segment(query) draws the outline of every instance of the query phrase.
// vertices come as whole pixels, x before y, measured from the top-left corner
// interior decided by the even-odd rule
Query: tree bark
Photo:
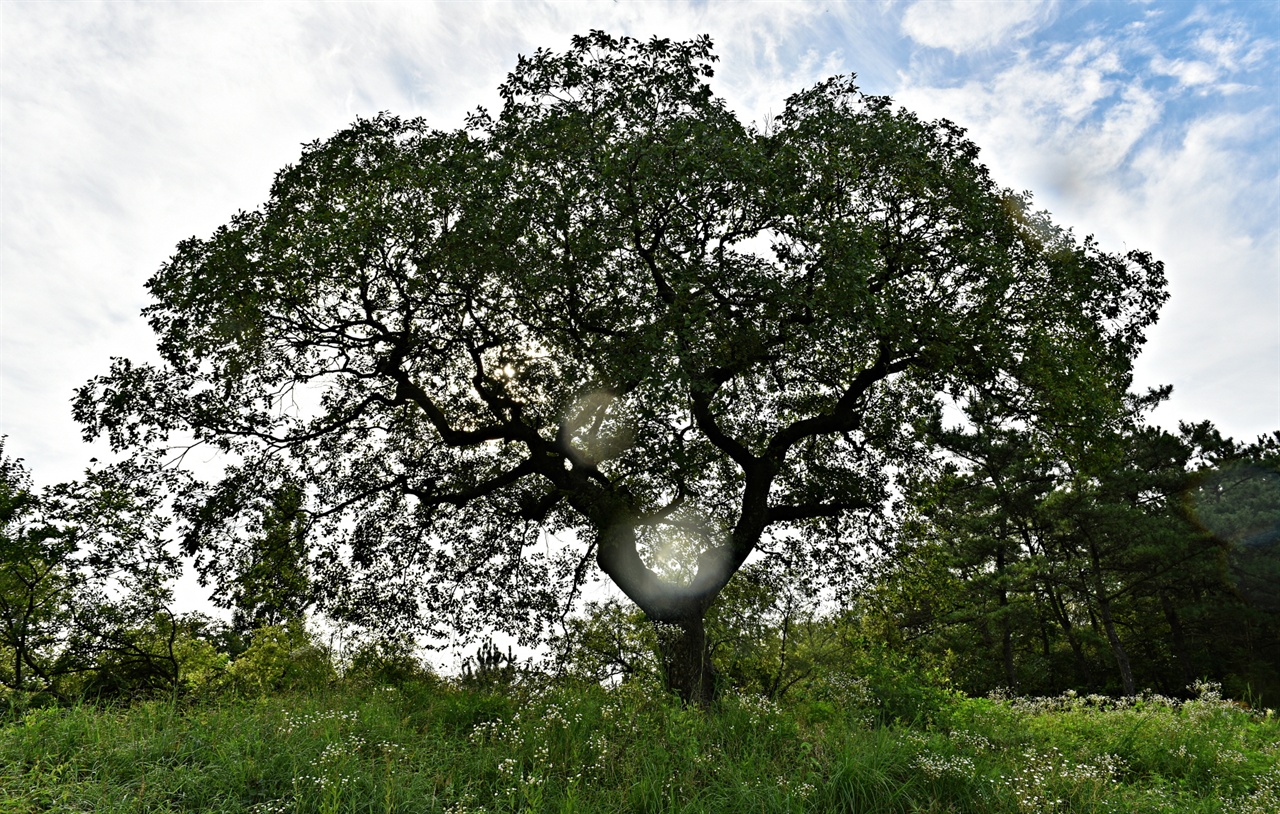
[[[1010,689],[1016,691],[1018,687],[1018,682],[1014,654],[1011,622],[1009,618],[1009,604],[1008,593],[1005,582],[1006,578],[1005,560],[1006,556],[1006,549],[1003,544],[997,547],[997,576],[999,611],[1001,639],[1001,657],[1006,680]]]
[[[705,707],[709,706],[715,698],[715,675],[702,616],[693,616],[680,622],[655,622],[665,681],[669,690],[678,694],[684,703]]]
[[[1175,660],[1179,669],[1183,690],[1190,686],[1193,680],[1191,670],[1191,665],[1185,639],[1184,631],[1175,607],[1167,592],[1162,590],[1159,594],[1163,610],[1170,628]]]
[[[1119,638],[1111,612],[1109,600],[1100,595],[1098,599],[1100,613],[1105,631],[1119,670],[1125,696],[1136,696],[1136,686],[1127,652]]]

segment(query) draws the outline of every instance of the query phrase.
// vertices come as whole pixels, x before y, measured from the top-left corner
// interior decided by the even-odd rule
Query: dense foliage
[[[179,654],[173,649],[180,629],[170,608],[171,582],[180,572],[180,562],[166,547],[161,535],[165,522],[157,511],[159,499],[143,485],[150,482],[128,463],[89,471],[83,480],[36,492],[22,462],[4,455],[4,439],[0,437],[0,684],[7,696],[44,692],[65,700],[89,696],[172,686],[178,679]]]
[[[954,653],[956,686],[979,694],[1000,686],[1023,692],[1056,693],[1070,688],[1130,695],[1145,687],[1176,695],[1200,676],[1224,682],[1237,697],[1280,700],[1280,614],[1276,614],[1280,552],[1280,433],[1246,446],[1221,437],[1209,424],[1183,425],[1178,435],[1142,425],[1094,444],[1095,461],[1082,464],[1047,455],[1025,432],[978,421],[971,432],[944,432],[955,459],[917,483],[891,556],[863,600],[876,637],[928,659]]]

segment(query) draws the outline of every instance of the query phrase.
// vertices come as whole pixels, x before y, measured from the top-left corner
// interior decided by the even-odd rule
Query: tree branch
[[[711,411],[710,402],[715,391],[728,376],[722,372],[717,372],[712,379],[714,387],[708,392],[695,389],[691,395],[691,411],[699,429],[709,441],[732,459],[745,471],[755,466],[759,459],[743,444],[722,430]]]
[[[834,503],[809,503],[794,505],[769,507],[766,524],[789,522],[800,520],[828,517],[837,517],[847,512],[867,507],[866,502],[838,502]]]
[[[448,503],[460,508],[475,499],[489,495],[501,488],[516,482],[522,478],[536,473],[536,469],[532,461],[526,459],[514,468],[469,488],[447,493],[435,493],[405,485],[405,492],[414,496],[428,506],[436,506]]]
[[[883,349],[874,364],[860,372],[841,396],[831,412],[798,420],[777,432],[767,446],[766,457],[780,464],[789,449],[799,441],[809,437],[857,429],[861,422],[862,414],[856,410],[858,400],[876,383],[896,373],[904,371],[915,361],[915,357],[908,357],[892,362],[887,361],[887,354]]]

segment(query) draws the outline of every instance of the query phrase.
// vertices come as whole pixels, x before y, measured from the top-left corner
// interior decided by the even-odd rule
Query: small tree
[[[233,623],[235,630],[246,633],[262,627],[284,625],[302,620],[310,603],[310,588],[306,565],[305,536],[306,528],[302,488],[294,483],[286,482],[267,497],[257,532],[249,538],[245,560],[239,564],[234,580],[230,600],[234,608]]]
[[[76,587],[72,556],[77,549],[68,532],[42,517],[42,500],[33,493],[29,475],[20,461],[4,456],[4,439],[0,436],[0,641],[9,657],[3,683],[19,693],[33,686],[46,686],[53,671],[52,659],[60,644],[60,635],[68,625],[68,596]]]
[[[978,393],[1028,422],[1051,422],[1066,443],[1110,420],[1127,383],[1133,357],[1164,296],[1161,266],[1143,252],[1110,255],[1056,227],[1024,197],[996,187],[959,126],[923,120],[839,77],[795,94],[765,130],[743,126],[706,84],[714,61],[710,40],[640,42],[592,31],[565,52],[523,56],[501,89],[501,113],[476,112],[458,132],[384,114],[307,147],[298,163],[279,172],[266,205],[238,215],[209,238],[186,240],[147,285],[154,301],[146,310],[165,364],[139,366],[122,359],[80,391],[75,412],[90,437],[105,433],[117,449],[154,448],[179,430],[229,453],[234,463],[220,483],[193,484],[186,496],[190,551],[215,552],[235,543],[245,505],[287,480],[306,484],[310,567],[330,612],[468,627],[491,623],[536,639],[595,565],[653,620],[676,632],[663,638],[669,685],[687,699],[708,702],[714,686],[703,618],[729,580],[768,536],[782,549],[805,549],[832,574],[843,573],[856,553],[849,523],[885,504],[891,469],[909,467],[924,447],[916,428],[944,399],[963,402]],[[693,550],[680,579],[662,565],[679,549]],[[562,533],[559,551],[544,543],[546,532]]]
[[[61,693],[64,688],[172,686],[178,678],[173,635],[157,633],[173,627],[168,583],[177,575],[178,561],[168,553],[160,533],[164,524],[157,512],[159,501],[142,470],[130,463],[88,471],[82,480],[34,492],[22,462],[5,457],[0,438],[0,643],[11,658],[0,670],[3,683],[17,691],[38,690]]]
[[[596,683],[612,683],[652,678],[658,675],[657,641],[653,626],[646,623],[642,612],[633,605],[611,599],[603,602],[588,602],[581,612],[564,620],[563,633],[554,637],[551,642],[551,652],[546,667],[556,674]]]

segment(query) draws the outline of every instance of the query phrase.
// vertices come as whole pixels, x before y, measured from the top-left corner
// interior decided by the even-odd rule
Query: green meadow
[[[12,711],[0,730],[0,812],[243,812],[256,814],[370,812],[465,814],[508,812],[1182,812],[1274,813],[1280,809],[1280,724],[1272,711],[1253,711],[1219,696],[1214,685],[1201,685],[1199,699],[1181,702],[1150,694],[1126,701],[1068,694],[1053,698],[972,698],[946,692],[921,698],[917,709],[885,710],[865,681],[852,680],[780,704],[761,697],[726,695],[708,710],[685,706],[650,682],[632,681],[610,688],[528,676],[504,686],[420,678],[388,683],[341,681],[322,687],[252,696],[228,691],[201,698],[152,699],[125,705],[50,706]]]

